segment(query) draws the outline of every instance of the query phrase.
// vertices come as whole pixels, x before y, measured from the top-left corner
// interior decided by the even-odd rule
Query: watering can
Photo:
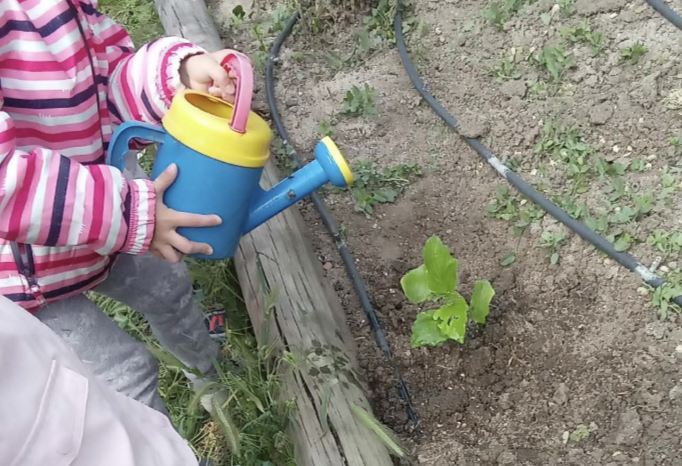
[[[272,133],[267,123],[250,109],[253,89],[253,70],[250,60],[242,54],[230,53],[221,64],[236,75],[235,103],[231,104],[206,93],[194,91],[184,91],[177,94],[162,121],[163,127],[139,122],[125,122],[118,127],[109,145],[108,164],[123,170],[131,140],[136,139],[158,143],[158,149],[151,177],[155,179],[173,162],[178,168],[177,180],[165,192],[163,201],[169,208],[183,212],[218,215],[223,220],[220,226],[201,228],[179,228],[177,232],[190,240],[209,244],[213,249],[213,255],[195,255],[199,258],[218,260],[229,258],[235,253],[241,237],[327,183],[341,188],[353,183],[353,176],[344,157],[330,138],[325,138],[319,142],[315,150],[315,160],[268,190],[262,189],[259,184],[262,172],[268,159]]]

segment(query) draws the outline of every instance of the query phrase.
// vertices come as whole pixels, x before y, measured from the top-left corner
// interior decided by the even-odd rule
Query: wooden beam
[[[337,296],[323,276],[322,268],[307,237],[305,222],[294,206],[243,238],[238,252],[234,258],[245,302],[259,343],[264,345],[277,340],[282,348],[292,354],[298,370],[284,373],[284,396],[297,400],[296,425],[289,431],[296,448],[298,466],[392,466],[393,462],[381,441],[357,421],[351,410],[352,403],[369,411],[369,405],[356,359],[356,347],[346,323],[344,311]],[[211,52],[224,47],[203,0],[155,0],[165,30],[168,35],[183,37]],[[274,165],[268,164],[262,177],[262,187],[269,188],[281,178]],[[276,304],[270,313],[266,312],[270,292],[276,289],[279,293]]]

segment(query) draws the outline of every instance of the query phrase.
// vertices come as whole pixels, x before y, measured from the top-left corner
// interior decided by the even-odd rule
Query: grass
[[[293,447],[284,431],[290,426],[295,403],[279,398],[281,359],[274,357],[274,347],[259,347],[254,337],[240,291],[232,262],[204,262],[189,260],[191,277],[201,290],[197,297],[203,307],[224,306],[229,325],[228,342],[223,347],[223,361],[237,361],[238,371],[230,363],[218,368],[220,375],[216,385],[227,394],[212,419],[199,405],[198,398],[184,374],[182,364],[161,348],[151,334],[147,323],[142,315],[115,301],[90,293],[89,297],[94,301],[125,330],[148,346],[158,359],[160,368],[159,391],[165,402],[174,425],[182,436],[188,440],[198,457],[211,457],[218,466],[260,466],[272,464],[279,466],[294,466]],[[163,31],[152,0],[100,0],[100,10],[125,27],[138,47],[162,35]],[[287,15],[281,10],[266,27],[269,34],[281,28]],[[151,159],[147,156],[143,161],[149,164]]]

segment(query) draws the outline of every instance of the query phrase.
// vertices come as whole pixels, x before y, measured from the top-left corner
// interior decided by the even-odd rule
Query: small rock
[[[568,400],[568,393],[569,391],[567,386],[562,382],[557,388],[554,394],[553,398],[554,402],[560,405],[564,405]]]
[[[614,437],[614,442],[621,445],[632,446],[637,445],[641,439],[643,427],[639,412],[635,409],[629,409],[621,415],[619,425]]]
[[[511,80],[506,82],[501,86],[500,90],[502,94],[510,98],[515,97],[524,98],[527,91],[527,87],[525,82],[521,80]]]
[[[594,107],[590,116],[590,122],[595,125],[603,125],[607,123],[614,114],[614,110],[612,105],[608,101]]]
[[[638,294],[642,296],[648,296],[649,294],[649,290],[643,287],[638,287],[637,290]]]
[[[513,452],[507,451],[503,451],[505,452],[500,453],[497,460],[499,465],[509,465],[516,464],[517,460],[516,457]]]
[[[671,401],[678,401],[682,399],[682,386],[678,385],[675,385],[669,392],[668,396]]]
[[[323,269],[327,271],[331,270],[333,268],[333,264],[331,262],[327,262],[323,265]]]

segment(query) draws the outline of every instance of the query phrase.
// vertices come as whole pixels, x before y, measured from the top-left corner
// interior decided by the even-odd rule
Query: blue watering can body
[[[180,142],[161,127],[137,122],[126,122],[118,127],[109,146],[109,164],[122,170],[125,165],[125,156],[129,151],[130,143],[134,138],[157,143],[158,148],[151,178],[155,179],[172,164],[177,164],[178,174],[175,182],[165,192],[163,201],[170,208],[183,212],[219,215],[223,221],[220,226],[205,228],[179,228],[177,232],[191,241],[211,244],[214,252],[211,256],[197,255],[196,258],[218,260],[232,257],[236,251],[241,237],[327,183],[344,188],[353,180],[346,163],[335,144],[328,137],[319,142],[315,151],[315,160],[268,190],[262,189],[259,184],[264,167],[245,167],[225,162],[205,155]]]

